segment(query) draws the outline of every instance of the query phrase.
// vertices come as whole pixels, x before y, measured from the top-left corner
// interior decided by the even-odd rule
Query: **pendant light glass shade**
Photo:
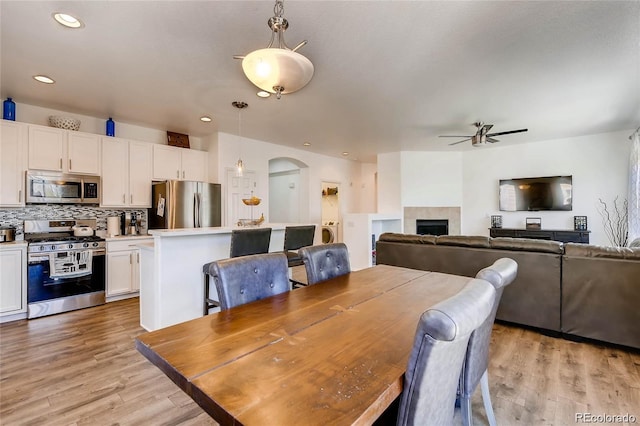
[[[268,24],[272,32],[270,42],[266,48],[256,50],[244,56],[233,56],[237,59],[242,59],[242,68],[247,78],[255,85],[261,89],[270,93],[274,93],[279,100],[281,95],[295,92],[306,86],[314,75],[314,67],[311,61],[296,51],[307,44],[307,40],[302,41],[292,49],[287,46],[284,40],[284,33],[289,26],[288,22],[283,16],[284,11],[283,0],[276,0],[274,8],[274,16],[268,20]]]
[[[301,89],[308,84],[313,76],[314,71],[314,67],[310,60],[304,56],[294,51],[277,48],[264,48],[252,52],[245,56],[242,62],[243,71],[248,79],[255,85],[261,89],[274,94],[286,94],[295,92]]]
[[[238,109],[238,126],[239,148],[240,154],[235,166],[236,170],[236,177],[242,177],[244,170],[244,166],[243,162],[241,158],[242,148],[241,129],[242,131],[241,120],[241,112],[243,109],[248,107],[248,103],[241,101],[235,101],[231,103],[234,107]]]

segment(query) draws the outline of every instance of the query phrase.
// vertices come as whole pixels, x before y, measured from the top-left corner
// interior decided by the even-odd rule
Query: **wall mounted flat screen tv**
[[[499,191],[499,207],[501,211],[572,211],[572,176],[554,176],[552,177],[542,177],[510,179],[500,180]]]

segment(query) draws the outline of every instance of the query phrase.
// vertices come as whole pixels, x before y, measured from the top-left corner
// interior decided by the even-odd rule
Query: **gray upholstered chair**
[[[230,258],[259,254],[268,253],[272,228],[254,228],[252,229],[238,229],[232,230],[230,246]],[[203,265],[204,279],[204,292],[203,315],[208,315],[210,309],[221,306],[219,302],[211,298],[210,291],[211,291],[209,273],[212,262]]]
[[[463,424],[467,426],[472,425],[471,397],[480,382],[483,402],[490,426],[495,426],[496,422],[490,396],[488,380],[489,348],[493,325],[504,287],[510,284],[516,277],[518,269],[518,264],[510,258],[502,258],[497,260],[490,266],[479,271],[475,277],[489,282],[495,287],[495,302],[490,314],[477,330],[473,332],[470,338],[459,384],[460,402]]]
[[[267,253],[269,254],[251,255],[211,262],[207,272],[212,278],[218,293],[221,311],[230,308],[289,291],[288,270],[286,256],[281,253]]]
[[[298,252],[300,248],[313,245],[315,233],[315,225],[302,225],[298,226],[285,226],[284,243],[284,252],[287,257],[289,268],[303,265],[303,261]],[[294,287],[299,286],[304,286],[307,284],[305,283],[291,279],[290,280]]]
[[[469,340],[470,334],[485,321],[492,309],[495,298],[495,288],[485,280],[473,279],[457,294],[437,304],[422,314],[419,321],[405,375],[403,392],[400,398],[400,402],[397,425],[445,426],[453,423],[456,398],[456,391]]]
[[[347,246],[343,243],[333,243],[300,248],[298,252],[303,261],[306,270],[308,286],[339,276],[349,273],[351,271]]]

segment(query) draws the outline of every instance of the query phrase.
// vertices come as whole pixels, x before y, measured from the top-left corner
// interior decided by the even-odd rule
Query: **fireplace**
[[[422,235],[448,235],[449,231],[448,232],[449,223],[448,219],[416,219],[416,233]]]

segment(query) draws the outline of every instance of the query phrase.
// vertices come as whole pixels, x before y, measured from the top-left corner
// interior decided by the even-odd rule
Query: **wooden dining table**
[[[136,338],[137,350],[161,370],[221,425],[284,425],[371,424],[402,392],[404,375],[420,315],[435,304],[459,292],[471,279],[467,277],[383,265],[379,265],[316,284],[141,335]]]

